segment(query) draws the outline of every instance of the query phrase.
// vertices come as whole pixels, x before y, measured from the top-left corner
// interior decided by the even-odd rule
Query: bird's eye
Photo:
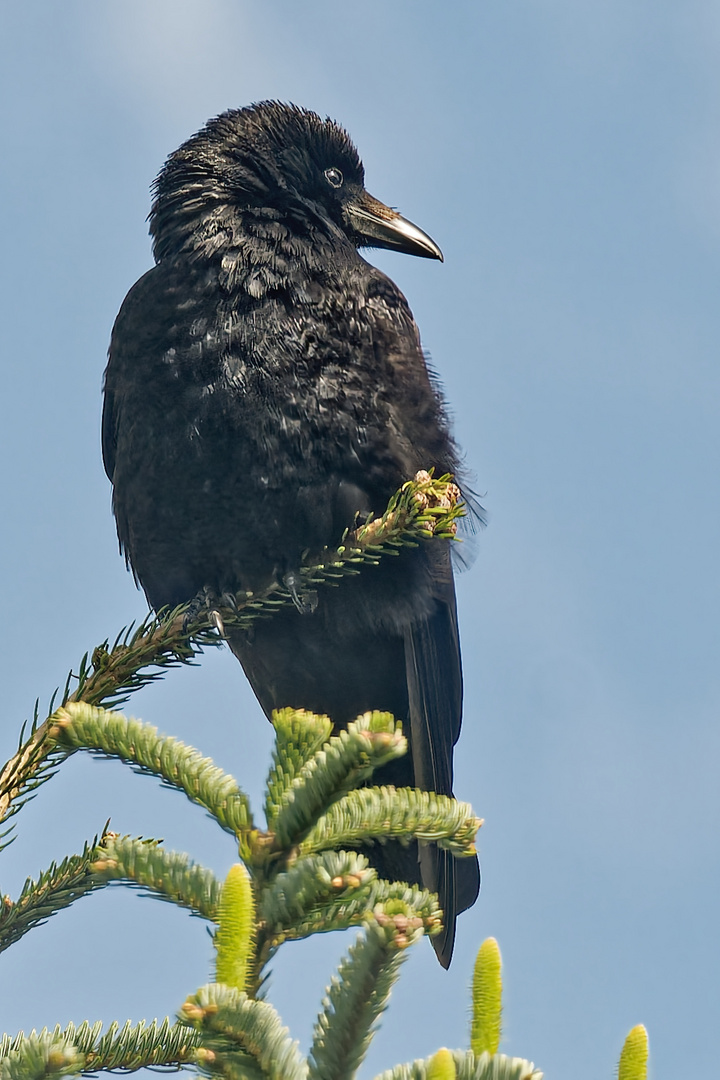
[[[340,188],[343,183],[343,175],[341,171],[334,167],[332,167],[325,170],[324,175],[329,184],[334,188]]]

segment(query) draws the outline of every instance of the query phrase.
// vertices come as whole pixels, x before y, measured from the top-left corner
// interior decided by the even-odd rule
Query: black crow
[[[439,260],[442,252],[428,235],[366,192],[362,162],[348,134],[334,122],[292,105],[266,102],[215,117],[169,157],[155,184],[150,226],[156,265],[131,288],[114,325],[105,380],[103,451],[121,547],[152,608],[173,607],[199,596],[254,591],[276,578],[292,583],[303,551],[334,544],[359,515],[381,512],[392,494],[421,468],[455,473],[459,464],[439,389],[427,368],[413,316],[397,285],[358,255],[358,248],[381,247]],[[448,543],[438,541],[384,560],[334,589],[320,589],[316,606],[304,599],[247,633],[234,631],[229,640],[265,713],[288,705],[328,714],[339,728],[367,709],[388,710],[403,721],[410,746],[408,756],[385,768],[377,780],[452,795],[452,756],[461,726],[462,680],[454,587]],[[420,883],[437,892],[445,915],[445,930],[433,942],[444,967],[451,961],[456,914],[474,903],[480,885],[476,858],[456,859],[433,845],[405,848],[396,843],[372,848],[371,857],[383,877]]]

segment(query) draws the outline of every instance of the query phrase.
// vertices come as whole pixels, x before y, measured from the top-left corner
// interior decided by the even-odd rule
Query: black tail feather
[[[462,678],[455,599],[451,576],[448,572],[447,585],[434,613],[406,634],[405,649],[414,782],[417,787],[447,795],[453,795],[453,749],[459,735],[462,715]],[[419,853],[421,877],[425,887],[437,893],[444,915],[444,930],[433,939],[433,945],[442,967],[449,967],[453,950],[457,915],[475,902],[481,885],[477,857],[459,859],[433,844],[422,844]]]

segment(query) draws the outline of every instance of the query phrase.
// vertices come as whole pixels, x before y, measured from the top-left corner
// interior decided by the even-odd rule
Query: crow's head
[[[150,220],[156,258],[161,259],[200,242],[205,251],[222,246],[252,220],[278,220],[300,236],[343,236],[356,247],[385,247],[420,256],[443,260],[441,251],[427,234],[365,191],[363,166],[349,135],[337,123],[295,106],[274,102],[265,102],[240,110],[230,110],[213,119],[171,155],[157,179]]]

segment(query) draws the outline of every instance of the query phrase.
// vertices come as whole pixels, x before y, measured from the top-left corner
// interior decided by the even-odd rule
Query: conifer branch
[[[357,852],[329,852],[301,859],[287,872],[278,876],[270,889],[262,894],[261,925],[269,946],[267,958],[283,941],[300,939],[316,933],[345,929],[365,923],[370,912],[378,922],[392,923],[399,932],[421,928],[430,935],[437,933],[443,923],[436,895],[411,885],[378,879],[376,871],[368,865],[368,860]]]
[[[333,723],[328,717],[311,713],[301,709],[286,708],[273,711],[272,720],[275,731],[275,740],[271,767],[266,784],[265,814],[268,825],[272,822],[285,794],[305,764],[331,736]]]
[[[432,937],[441,930],[443,917],[436,894],[424,889],[402,882],[395,882],[379,879],[373,885],[370,891],[368,906],[377,922],[381,925],[390,928],[396,935],[396,943],[404,948],[418,938],[420,930]]]
[[[28,739],[24,740],[25,725],[21,728],[18,750],[0,771],[0,823],[6,822],[21,810],[24,805],[33,798],[36,790],[54,775],[56,768],[69,754],[64,748],[57,748],[49,736],[49,723],[38,724],[38,703],[36,702],[33,721]],[[11,835],[12,827],[0,832],[0,852],[11,842],[12,837],[3,844],[2,840]]]
[[[368,897],[371,883],[377,878],[377,872],[369,866],[368,858],[354,851],[328,851],[298,859],[290,869],[277,875],[271,886],[263,892],[259,914],[263,927],[274,935],[280,935],[294,927],[298,927],[321,908],[337,907],[340,911],[356,896]]]
[[[257,1062],[252,1056],[237,1048],[211,1050],[205,1047],[201,1047],[196,1051],[195,1064],[203,1075],[226,1080],[267,1080],[267,1073],[261,1069]]]
[[[41,1078],[68,1075],[78,1075],[82,1070],[85,1061],[73,1044],[62,1038],[44,1032],[39,1035],[33,1034],[23,1039],[19,1045],[0,1058],[0,1080],[41,1080]]]
[[[181,1024],[172,1024],[168,1017],[161,1022],[154,1021],[147,1026],[143,1021],[133,1027],[128,1020],[122,1028],[115,1021],[100,1039],[85,1046],[76,1036],[75,1041],[85,1054],[85,1071],[114,1070],[132,1071],[151,1066],[178,1066],[191,1063],[194,1059],[194,1050],[199,1040],[194,1032]]]
[[[132,624],[121,630],[110,647],[108,639],[82,657],[76,675],[72,670],[68,675],[60,700],[61,705],[82,701],[92,705],[120,706],[134,692],[162,677],[166,669],[183,664],[191,664],[206,646],[220,644],[215,627],[205,619],[186,626],[184,616],[187,604],[171,612],[151,613],[136,627]],[[51,699],[46,720],[40,724],[37,701],[29,737],[23,742],[24,727],[18,750],[0,771],[0,822],[4,822],[18,812],[36,788],[54,775],[55,767],[73,750],[57,746],[49,735],[54,723],[54,706],[58,693],[57,689]]]
[[[470,805],[435,793],[408,788],[376,787],[352,791],[333,804],[315,824],[298,848],[302,855],[327,849],[358,845],[370,841],[384,841],[391,838],[408,841],[412,838],[435,843],[459,856],[475,854],[474,841],[482,821],[475,816]]]
[[[401,725],[389,713],[374,712],[364,714],[324,744],[304,765],[289,787],[285,791],[270,823],[280,847],[287,848],[298,842],[331,802],[369,778],[377,767],[405,754],[407,750],[407,740],[403,737]]]
[[[87,749],[120,759],[144,771],[158,776],[174,787],[183,790],[190,800],[204,807],[225,830],[240,838],[254,827],[247,797],[240,790],[235,780],[193,748],[169,736],[161,736],[153,725],[82,703],[69,703],[56,711],[51,735],[56,740],[74,749]]]
[[[386,1009],[391,988],[396,980],[410,940],[404,933],[400,942],[394,928],[371,923],[358,938],[341,963],[323,1003],[323,1009],[316,1022],[310,1055],[308,1080],[352,1080],[367,1053],[379,1016]],[[416,938],[423,931],[413,930]]]
[[[542,1080],[543,1073],[535,1069],[533,1063],[519,1058],[512,1058],[502,1055],[492,1056],[486,1053],[477,1056],[471,1051],[449,1051],[455,1066],[456,1080]],[[377,1075],[375,1080],[433,1080],[430,1070],[433,1059],[436,1055],[426,1060],[417,1060],[411,1063],[396,1066]]]
[[[400,549],[417,547],[420,542],[431,539],[457,540],[457,520],[467,512],[460,491],[449,473],[435,480],[431,472],[419,472],[392,497],[382,516],[370,520],[352,530],[346,530],[338,546],[304,554],[299,568],[300,586],[291,590],[283,582],[269,581],[264,589],[254,593],[236,594],[231,608],[218,603],[216,610],[221,626],[246,629],[259,617],[271,616],[280,608],[296,603],[298,593],[312,593],[318,585],[333,585],[343,578],[358,574],[362,565],[376,565],[383,556],[399,554]],[[198,625],[204,628],[213,625],[208,613],[200,614]]]
[[[192,861],[184,854],[164,849],[157,840],[135,838],[109,833],[104,836],[104,844],[91,868],[100,882],[125,882],[145,889],[157,898],[171,902],[207,920],[216,921],[222,888],[222,884],[210,870]]]
[[[206,647],[221,644],[216,626],[249,628],[258,617],[269,617],[278,609],[294,602],[293,593],[277,581],[269,581],[262,591],[235,596],[232,607],[217,606],[217,610],[197,610],[193,604],[148,615],[136,628],[133,624],[121,630],[111,646],[108,639],[82,657],[77,673],[70,672],[60,699],[61,706],[81,702],[96,706],[119,707],[136,691],[162,677],[167,668],[193,663]],[[432,538],[455,539],[458,519],[466,513],[459,491],[449,474],[437,479],[427,472],[420,472],[394,495],[383,515],[345,533],[338,548],[305,554],[300,571],[302,584],[312,590],[319,584],[335,584],[339,578],[358,573],[361,565],[377,563],[382,555],[397,555],[400,549]],[[55,691],[47,720],[40,724],[36,713],[29,737],[0,771],[0,824],[14,815],[38,786],[52,776],[56,765],[73,751],[59,747],[47,735],[54,725]]]
[[[297,1043],[291,1040],[275,1009],[268,1003],[251,999],[246,994],[225,985],[217,983],[207,985],[186,1001],[179,1014],[182,1022],[192,1025],[201,1036],[203,1052],[197,1058],[207,1071],[212,1071],[213,1057],[217,1054],[222,1062],[233,1063],[227,1052],[234,1049],[253,1058],[264,1076],[272,1080],[304,1080],[307,1075],[307,1064],[298,1051]],[[242,1066],[242,1058],[237,1064]]]
[[[91,844],[86,844],[81,854],[68,857],[58,864],[53,863],[35,880],[27,879],[17,900],[13,902],[9,896],[0,898],[0,953],[6,949],[34,927],[40,925],[61,909],[68,907],[77,899],[102,886],[106,882],[94,872],[95,861],[105,852],[104,837],[99,841],[97,836]]]
[[[99,1021],[92,1025],[87,1020],[77,1026],[71,1023],[64,1030],[60,1025],[56,1025],[53,1029],[43,1028],[39,1033],[34,1030],[27,1037],[22,1029],[14,1037],[6,1034],[0,1037],[0,1062],[13,1052],[21,1049],[31,1039],[47,1039],[69,1041],[77,1046],[92,1045],[99,1039],[103,1028],[103,1022]]]
[[[32,1080],[55,1073],[79,1073],[92,1074],[101,1070],[135,1071],[148,1066],[165,1066],[174,1068],[195,1062],[195,1048],[200,1042],[199,1035],[184,1024],[172,1024],[167,1018],[160,1023],[131,1025],[129,1021],[121,1028],[116,1021],[102,1034],[103,1022],[90,1025],[87,1021],[77,1027],[71,1023],[63,1030],[59,1025],[52,1031],[44,1030],[26,1036],[21,1032],[13,1038],[6,1036],[0,1041],[0,1080]],[[67,1068],[62,1065],[63,1056],[67,1058]]]
[[[114,881],[124,881],[144,888],[160,898],[177,904],[208,920],[215,921],[222,887],[211,871],[191,862],[185,855],[164,850],[157,841],[136,839],[105,832],[101,839],[85,845],[82,854],[67,857],[59,864],[54,863],[35,881],[28,878],[16,902],[5,896],[0,901],[0,953],[26,933],[81,897]]]

